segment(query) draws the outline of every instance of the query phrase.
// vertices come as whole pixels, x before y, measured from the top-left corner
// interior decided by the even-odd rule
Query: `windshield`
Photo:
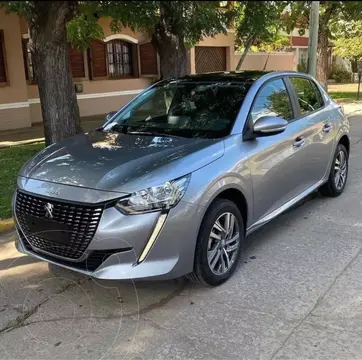
[[[246,94],[252,83],[231,83],[169,82],[152,88],[143,93],[122,111],[118,114],[104,127],[104,131],[116,131],[120,128],[127,133],[143,133],[196,138],[200,137],[207,138],[217,138],[227,136],[231,130]]]

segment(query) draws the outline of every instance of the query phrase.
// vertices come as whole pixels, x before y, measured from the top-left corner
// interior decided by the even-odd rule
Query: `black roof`
[[[207,82],[249,82],[253,82],[262,76],[272,71],[233,71],[229,72],[214,72],[198,74],[187,75],[182,77],[163,80],[157,84],[161,85],[175,81],[179,82],[192,82],[196,81]]]

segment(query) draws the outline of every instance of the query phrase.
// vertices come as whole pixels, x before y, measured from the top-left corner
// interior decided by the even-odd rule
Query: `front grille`
[[[91,241],[97,229],[103,210],[103,206],[88,204],[78,204],[46,199],[19,191],[17,193],[15,208],[16,215],[22,230],[26,238],[31,245],[41,250],[63,257],[73,259],[77,259],[81,257]],[[31,217],[47,220],[45,207],[47,203],[51,203],[53,207],[52,213],[53,217],[50,226],[54,228],[49,231],[56,233],[62,224],[68,228],[67,234],[68,240],[65,244],[53,241],[42,237],[40,231],[37,235],[30,230],[30,225]]]
[[[92,251],[86,259],[82,261],[78,262],[73,262],[61,259],[55,258],[51,256],[39,253],[45,260],[53,261],[60,265],[65,265],[72,268],[90,272],[94,271],[113,254],[117,253],[126,252],[132,250],[132,248],[128,248],[118,249],[100,250],[96,250]],[[21,237],[22,242],[26,250],[32,253],[37,254],[37,253],[30,245],[23,235],[20,229],[18,229]]]

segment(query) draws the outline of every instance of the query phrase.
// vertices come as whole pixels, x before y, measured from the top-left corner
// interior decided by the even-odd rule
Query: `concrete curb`
[[[10,141],[6,141],[0,142],[0,149],[5,148],[22,145],[31,144],[42,142],[46,139],[42,138],[37,138],[35,139],[26,140],[20,141],[13,141],[15,142]]]
[[[8,218],[10,219],[0,220],[0,233],[3,233],[12,230],[14,226],[14,222],[12,218]]]

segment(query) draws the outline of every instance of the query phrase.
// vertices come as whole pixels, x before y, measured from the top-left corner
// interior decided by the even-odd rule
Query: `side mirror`
[[[254,135],[259,136],[269,136],[279,134],[283,132],[286,128],[288,124],[288,122],[284,119],[279,117],[271,116],[262,116],[257,120],[253,126],[252,131]]]
[[[107,112],[105,119],[105,123],[109,121],[117,112],[118,111],[112,111],[108,113]]]

